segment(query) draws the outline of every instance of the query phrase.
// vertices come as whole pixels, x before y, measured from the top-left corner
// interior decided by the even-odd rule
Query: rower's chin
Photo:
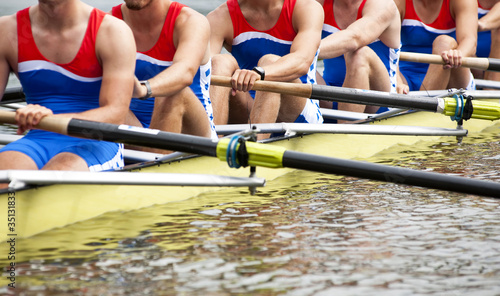
[[[142,9],[148,6],[152,1],[153,0],[124,0],[125,4],[128,9],[137,11]]]

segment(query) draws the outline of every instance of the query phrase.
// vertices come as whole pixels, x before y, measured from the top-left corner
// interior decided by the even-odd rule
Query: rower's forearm
[[[312,63],[312,60],[299,57],[292,57],[287,55],[280,58],[274,63],[263,67],[265,70],[265,80],[272,81],[285,82],[289,82],[299,78],[307,74]]]
[[[321,40],[320,49],[319,59],[330,59],[338,57],[343,55],[348,52],[353,51],[357,49],[363,45],[362,41],[358,38],[352,34],[346,31],[339,31]]]
[[[185,88],[191,85],[198,68],[195,68],[195,66],[185,66],[178,64],[174,64],[162,72],[149,80],[152,91],[152,95],[155,97],[168,97],[178,93]]]
[[[500,27],[500,2],[496,3],[489,12],[478,20],[478,31],[488,31],[496,29]]]
[[[463,41],[458,45],[457,50],[461,50],[460,51],[464,57],[474,57],[476,53],[476,40],[469,39],[464,41]]]
[[[128,104],[122,104],[121,106],[117,105],[113,105],[101,107],[94,109],[78,113],[64,113],[53,115],[57,117],[71,118],[101,122],[115,124],[125,124],[126,116],[128,112]]]

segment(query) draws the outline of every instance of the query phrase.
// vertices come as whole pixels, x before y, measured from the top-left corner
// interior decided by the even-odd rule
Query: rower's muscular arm
[[[363,9],[363,13],[362,17],[351,24],[345,29],[330,35],[321,41],[320,52],[319,59],[328,59],[337,57],[349,52],[354,51],[380,38],[385,31],[393,30],[394,37],[389,40],[382,40],[388,45],[393,48],[399,48],[400,23],[398,10],[393,0],[369,0]]]
[[[0,17],[0,95],[3,95],[11,71],[14,71],[17,75],[18,67],[18,51],[17,24],[16,15]],[[16,114],[15,117],[18,124],[17,134],[21,135],[27,130],[31,129],[35,125],[45,116],[52,115],[52,111],[42,106],[34,104],[28,104],[27,106],[16,110]]]
[[[211,56],[221,53],[223,45],[227,51],[231,51],[231,41],[233,37],[233,26],[226,3],[224,3],[218,7],[214,10],[210,12],[207,16],[210,26],[210,52]]]
[[[124,123],[132,95],[134,83],[134,75],[136,51],[135,43],[131,29],[122,21],[110,15],[106,15],[99,29],[96,40],[96,53],[103,69],[103,76],[99,99],[100,107],[95,109],[75,114],[60,114],[55,116],[62,116],[66,117],[70,116],[74,118],[104,122],[118,124]]]
[[[489,12],[478,20],[478,31],[488,31],[496,29],[500,27],[500,1],[499,1],[491,8]]]
[[[174,43],[176,47],[176,52],[173,58],[172,65],[156,76],[149,80],[151,87],[154,96],[170,96],[179,92],[193,83],[193,79],[197,72],[201,64],[207,63],[211,57],[208,48],[210,33],[210,29],[209,24],[205,16],[188,7],[184,7],[178,18],[176,19],[174,33]]]
[[[452,13],[455,17],[456,27],[456,38],[458,45],[457,49],[461,52],[463,57],[470,57],[475,55],[477,39],[477,12],[478,8],[477,1],[461,0],[456,0],[450,2]]]
[[[321,32],[324,19],[323,9],[320,4],[313,0],[297,0],[294,10],[292,22],[297,34],[292,43],[290,53],[280,58],[274,63],[264,67],[266,75],[266,80],[277,81],[291,81],[301,77],[307,73],[313,61],[320,44],[321,38]]]
[[[3,96],[5,89],[7,85],[9,76],[12,68],[11,65],[17,58],[17,36],[16,34],[17,30],[16,25],[17,24],[14,14],[13,15],[0,17],[0,101]],[[16,69],[17,72],[17,66]]]

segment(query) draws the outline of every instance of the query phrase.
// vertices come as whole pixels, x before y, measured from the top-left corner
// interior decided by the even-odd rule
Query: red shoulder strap
[[[112,7],[112,9],[111,14],[115,17],[119,18],[119,19],[123,20],[123,15],[121,10],[121,6],[124,4],[119,4],[119,5]]]
[[[359,7],[357,15],[357,18],[355,19],[360,19],[362,16],[362,11],[365,5],[367,0],[363,0]]]

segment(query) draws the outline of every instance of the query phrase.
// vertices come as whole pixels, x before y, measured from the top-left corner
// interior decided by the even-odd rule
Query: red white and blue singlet
[[[491,46],[491,31],[480,31],[482,32],[478,32],[478,36],[476,54],[477,57],[485,57],[485,58],[489,57]],[[489,9],[485,9],[480,6],[479,1],[478,2],[478,19],[479,19],[484,16],[490,11]]]
[[[425,24],[418,16],[413,5],[413,0],[406,0],[406,10],[401,29],[402,51],[432,54],[432,44],[436,37],[440,35],[447,35],[456,38],[456,24],[450,12],[450,0],[443,0],[442,6],[438,16],[432,24]],[[400,70],[409,84],[410,91],[419,91],[426,74],[429,65],[424,63],[409,62],[405,61],[400,61]],[[475,85],[471,74],[471,81],[467,89],[474,89]]]
[[[292,19],[293,12],[296,0],[285,0],[278,20],[274,27],[265,31],[258,30],[249,25],[244,16],[237,0],[229,0],[226,2],[233,25],[233,39],[231,53],[237,61],[241,69],[253,69],[264,55],[271,54],[282,56],[290,53],[291,46],[294,39],[297,34],[293,28]],[[322,123],[323,119],[319,109],[319,105],[318,101],[309,99],[304,109],[295,122]],[[308,74],[304,75],[301,79],[303,83],[316,84],[316,79],[315,75],[317,58],[319,51],[317,51],[314,60],[309,69]]]
[[[40,53],[33,37],[29,12],[29,8],[17,12],[18,52],[18,76],[26,96],[27,104],[39,104],[52,110],[54,114],[69,113],[78,113],[100,107],[99,98],[103,72],[95,52],[95,43],[98,30],[106,14],[99,10],[93,9],[90,15],[87,30],[78,53],[72,61],[66,64],[58,64],[50,61]],[[55,155],[64,152],[70,152],[80,156],[87,162],[90,171],[98,171],[118,168],[123,166],[123,146],[119,144],[85,139],[80,139],[40,130],[31,130],[23,138],[4,147],[1,151],[20,151],[33,159],[40,169]]]
[[[154,46],[146,52],[137,52],[136,57],[136,64],[135,75],[140,80],[148,80],[171,66],[176,50],[173,39],[173,35],[176,19],[185,5],[176,2],[172,2],[169,8],[163,28],[159,38]],[[204,65],[201,65],[196,74],[190,87],[191,89],[201,102],[207,114],[211,128],[211,138],[218,139],[213,121],[213,111],[209,93],[211,70],[211,60]],[[154,107],[155,98],[153,97],[146,100],[132,99],[130,108],[145,128],[149,127]],[[112,15],[123,20],[123,15],[121,9],[122,4],[112,8]]]
[[[386,45],[380,40],[377,40],[368,45],[378,56],[384,64],[388,72],[391,83],[391,92],[396,92],[396,72],[399,59],[399,48],[391,48]],[[346,68],[344,56],[340,56],[338,57],[324,60],[324,69],[323,78],[328,85],[338,86],[342,86],[345,78]],[[333,8],[334,0],[325,0],[323,6],[325,17],[322,33],[322,39],[341,30],[335,20]],[[362,11],[367,0],[364,0],[359,7],[356,20],[360,19],[362,16]]]

